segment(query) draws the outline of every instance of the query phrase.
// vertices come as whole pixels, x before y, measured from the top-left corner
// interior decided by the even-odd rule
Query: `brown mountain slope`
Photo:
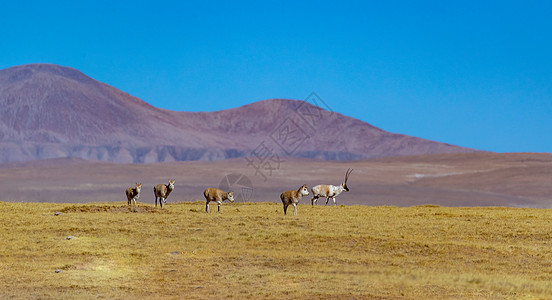
[[[386,132],[367,123],[326,110],[302,101],[278,99],[261,101],[233,109],[211,112],[178,112],[159,109],[106,84],[97,81],[72,68],[46,64],[32,64],[0,70],[0,162],[22,161],[49,158],[75,157],[85,159],[133,163],[196,160],[217,160],[258,154],[263,150],[282,156],[290,156],[336,160],[348,160],[375,157],[435,153],[470,152],[474,150],[403,135]]]
[[[211,128],[218,132],[225,130],[232,136],[242,136],[244,140],[251,135],[255,135],[259,139],[264,140],[277,151],[285,153],[292,152],[294,156],[332,160],[346,160],[388,156],[414,155],[438,153],[465,152],[473,152],[474,150],[403,135],[390,133],[375,127],[365,122],[314,106],[302,101],[279,99],[274,99],[257,102],[234,109],[209,113]],[[236,123],[229,121],[235,116],[243,116],[244,121]],[[298,140],[297,145],[291,142]]]

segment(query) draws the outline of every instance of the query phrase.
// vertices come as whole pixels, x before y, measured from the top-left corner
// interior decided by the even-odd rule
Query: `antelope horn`
[[[351,173],[352,173],[353,169],[348,169],[345,176],[345,185],[347,182],[348,178]]]

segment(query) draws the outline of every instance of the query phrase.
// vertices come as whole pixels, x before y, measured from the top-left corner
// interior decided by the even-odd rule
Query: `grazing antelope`
[[[137,186],[127,188],[125,192],[127,197],[128,203],[128,205],[131,205],[133,201],[134,205],[136,205],[136,201],[137,201],[140,195],[142,183],[138,184],[137,182],[136,185]]]
[[[223,192],[222,190],[215,188],[207,188],[204,192],[204,196],[206,200],[206,212],[210,213],[209,212],[209,202],[213,201],[218,203],[218,212],[222,214],[222,210],[221,206],[224,200],[228,200],[233,203],[234,201],[234,195],[232,191],[228,192]]]
[[[353,169],[348,169],[345,175],[345,179],[343,183],[339,186],[329,185],[319,185],[312,187],[311,191],[313,192],[313,197],[310,204],[315,205],[319,197],[326,197],[326,206],[330,198],[332,198],[335,206],[336,205],[336,201],[335,197],[342,193],[344,191],[349,191],[349,188],[347,186],[347,181],[349,176]]]
[[[154,186],[155,206],[157,206],[157,201],[159,197],[159,203],[161,208],[163,208],[166,203],[166,200],[170,193],[173,191],[174,187],[175,180],[170,180],[169,178],[169,184],[165,185],[166,184],[158,184]]]
[[[286,216],[288,206],[291,204],[294,208],[294,215],[297,215],[297,209],[296,205],[299,203],[300,199],[304,196],[308,196],[309,194],[306,183],[297,190],[290,190],[283,192],[280,196],[282,203],[283,203],[284,213]]]

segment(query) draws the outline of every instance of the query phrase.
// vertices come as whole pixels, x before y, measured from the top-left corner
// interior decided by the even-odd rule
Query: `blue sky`
[[[28,63],[50,63],[73,67],[96,79],[109,84],[162,108],[191,111],[210,111],[236,107],[259,100],[274,98],[305,99],[313,90],[337,112],[360,119],[385,130],[473,148],[501,152],[552,152],[552,1],[255,1],[28,1],[1,1],[0,6],[0,69]]]

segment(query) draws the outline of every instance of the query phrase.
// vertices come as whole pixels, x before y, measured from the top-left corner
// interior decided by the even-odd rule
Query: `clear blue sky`
[[[259,100],[273,98],[303,99],[314,90],[337,112],[360,119],[385,130],[479,149],[502,152],[532,151],[552,153],[552,1],[301,1],[158,1],[0,1],[0,68],[37,62],[58,64],[73,67],[96,79],[109,84],[162,108],[191,111],[210,111],[236,107]]]

